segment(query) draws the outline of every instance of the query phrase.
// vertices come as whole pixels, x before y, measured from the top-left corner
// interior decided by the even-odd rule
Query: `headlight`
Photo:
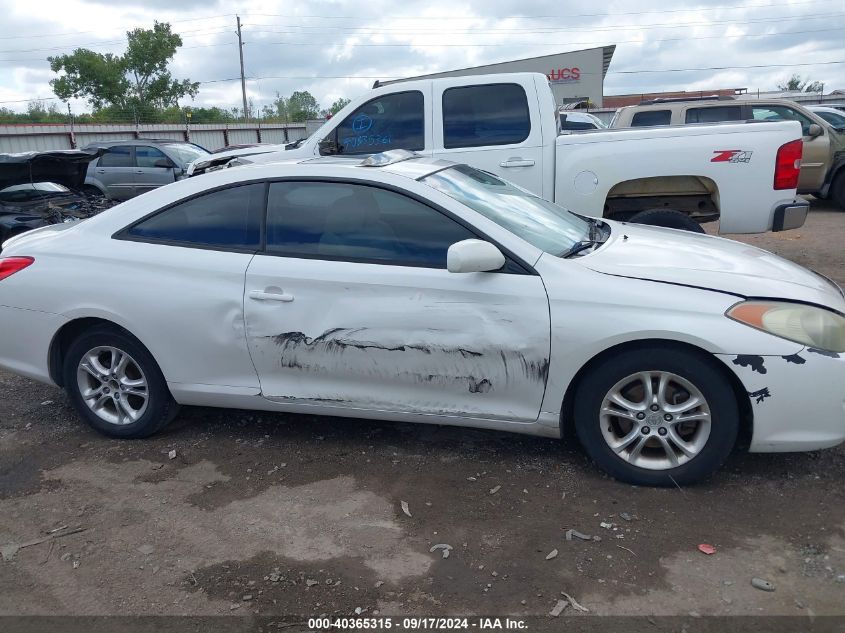
[[[725,313],[729,318],[780,337],[812,347],[833,352],[845,352],[845,317],[826,309],[802,304],[770,301],[746,301],[734,305]]]

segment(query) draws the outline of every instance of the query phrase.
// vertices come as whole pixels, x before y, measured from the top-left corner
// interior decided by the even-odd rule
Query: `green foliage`
[[[50,123],[64,124],[68,122],[68,114],[60,110],[57,104],[53,103],[46,107],[43,102],[37,101],[30,101],[27,106],[27,111],[24,113],[15,112],[7,108],[0,108],[0,123],[7,124]]]
[[[778,89],[784,91],[818,92],[823,92],[823,82],[815,81],[804,80],[800,75],[794,74],[783,84],[778,84]]]
[[[80,48],[68,55],[62,55],[48,58],[52,71],[61,74],[50,82],[55,94],[64,101],[74,98],[86,98],[96,111],[111,107],[126,110],[137,109],[145,120],[155,111],[177,106],[178,99],[188,96],[192,98],[197,94],[200,83],[174,79],[167,67],[182,43],[181,36],[171,32],[170,24],[155,22],[153,29],[137,29],[127,32],[127,49],[123,55],[103,54]]]
[[[262,110],[262,117],[266,120],[272,122],[303,122],[309,119],[314,119],[320,117],[320,109],[317,100],[307,91],[296,91],[289,97],[284,97],[277,93],[276,98],[270,106],[265,106]]]
[[[346,98],[341,97],[332,103],[328,111],[329,114],[333,116],[348,104],[349,104],[351,100]]]

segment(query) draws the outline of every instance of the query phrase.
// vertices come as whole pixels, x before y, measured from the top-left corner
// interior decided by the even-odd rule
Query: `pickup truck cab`
[[[845,210],[845,130],[839,128],[821,114],[796,102],[783,99],[735,99],[731,97],[702,97],[704,98],[651,100],[635,106],[627,106],[619,109],[610,124],[611,128],[666,125],[683,125],[701,123],[755,121],[798,121],[801,125],[803,144],[803,156],[798,186],[798,193],[811,194],[820,198],[833,198],[837,205]]]
[[[803,224],[809,204],[795,197],[801,146],[801,128],[796,121],[754,126],[743,124],[666,128],[585,131],[579,134],[561,135],[557,108],[546,77],[536,72],[455,77],[376,84],[373,90],[347,105],[312,136],[288,151],[252,156],[242,154],[234,163],[267,162],[310,156],[375,154],[393,149],[412,150],[420,154],[465,163],[500,176],[544,198],[584,215],[701,231],[699,223],[719,219],[721,233],[749,233],[795,228]],[[203,165],[197,164],[189,171],[199,174]]]

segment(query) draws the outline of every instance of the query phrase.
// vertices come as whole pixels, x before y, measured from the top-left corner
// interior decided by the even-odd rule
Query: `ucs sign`
[[[580,68],[576,67],[570,68],[561,68],[555,69],[546,74],[550,82],[555,83],[564,83],[579,82],[581,74]]]

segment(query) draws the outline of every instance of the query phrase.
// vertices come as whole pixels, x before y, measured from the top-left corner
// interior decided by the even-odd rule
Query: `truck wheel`
[[[700,233],[705,233],[701,225],[693,220],[687,215],[679,211],[671,209],[649,209],[636,213],[628,222],[682,230]]]
[[[845,169],[842,169],[835,179],[830,189],[830,196],[836,204],[841,209],[845,210]]]

